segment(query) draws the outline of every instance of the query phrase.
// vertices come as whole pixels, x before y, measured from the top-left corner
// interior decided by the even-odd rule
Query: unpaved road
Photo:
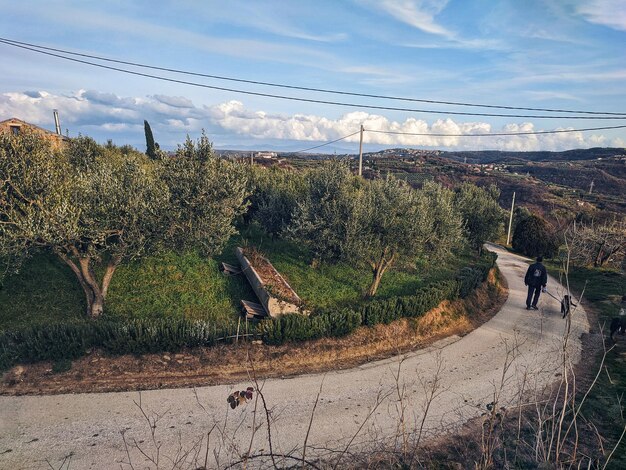
[[[509,285],[509,297],[500,312],[484,325],[462,338],[451,337],[424,350],[342,371],[260,382],[270,415],[273,453],[301,455],[313,407],[319,392],[319,398],[307,443],[306,458],[327,453],[328,449],[341,450],[351,441],[351,449],[366,446],[370,448],[402,432],[400,416],[404,410],[405,431],[409,432],[419,428],[429,392],[436,388],[424,426],[424,436],[431,436],[453,428],[485,412],[496,391],[500,392],[498,407],[518,404],[520,384],[525,376],[525,390],[540,391],[558,377],[566,321],[561,318],[558,302],[544,294],[540,299],[540,311],[526,311],[523,277],[529,261],[493,246],[498,253],[498,264]],[[172,468],[178,458],[181,468],[194,468],[205,460],[207,434],[210,430],[208,461],[210,468],[224,468],[236,461],[251,447],[252,454],[269,452],[265,413],[259,401],[256,417],[254,400],[231,411],[225,400],[231,392],[255,385],[249,381],[235,386],[215,386],[192,389],[157,390],[142,392],[0,397],[0,469],[62,468],[87,469],[132,468],[157,468],[150,459],[159,461],[159,468]],[[571,332],[567,346],[570,361],[577,364],[581,355],[581,337],[589,328],[586,315],[580,307],[572,315]],[[153,439],[142,408],[151,422],[158,416]],[[557,281],[549,278],[548,289],[558,297]],[[268,462],[258,458],[251,466],[264,466]],[[503,375],[506,358],[511,364]],[[292,461],[279,462],[279,466],[297,463]],[[141,397],[142,410],[136,405]]]

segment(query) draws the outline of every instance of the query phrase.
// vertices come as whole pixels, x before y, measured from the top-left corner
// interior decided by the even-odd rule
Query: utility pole
[[[250,162],[251,166],[253,166],[254,160],[254,152],[251,152],[250,157]]]
[[[362,177],[362,154],[363,138],[364,128],[362,124],[360,127],[360,136],[359,157],[359,164],[358,175]]]
[[[590,194],[591,194],[594,186],[594,181],[592,180],[590,184],[589,193]]]
[[[512,202],[508,229],[507,240],[506,245],[508,246],[510,242],[511,231],[512,225],[514,207],[515,199],[515,192],[513,192]]]

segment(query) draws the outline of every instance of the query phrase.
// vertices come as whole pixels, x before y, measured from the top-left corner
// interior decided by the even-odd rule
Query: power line
[[[325,146],[336,142],[341,141],[360,133],[360,130],[359,130],[355,132],[337,139],[329,141],[319,145],[304,149],[293,152],[285,152],[288,153],[301,153],[305,152]]]
[[[531,135],[539,135],[552,134],[567,133],[591,131],[617,129],[621,129],[626,128],[626,125],[621,125],[619,126],[610,126],[590,128],[574,129],[561,129],[549,131],[508,132],[479,134],[452,134],[430,133],[417,133],[394,131],[390,131],[366,129],[366,132],[399,135],[424,136],[447,137],[483,137],[506,136]]]
[[[626,119],[626,114],[607,116],[569,116],[555,115],[551,116],[539,115],[511,114],[479,113],[452,111],[442,111],[370,105],[355,103],[331,101],[281,95],[222,87],[160,76],[92,62],[45,51],[11,42],[0,38],[0,43],[27,50],[45,55],[100,68],[153,79],[163,81],[204,88],[248,95],[303,102],[357,108],[432,114],[454,115],[488,117],[522,118],[543,119],[557,119],[620,120]]]
[[[626,116],[626,113],[574,110],[543,108],[523,107],[485,104],[422,99],[384,95],[351,92],[339,90],[299,86],[222,76],[195,72],[172,68],[163,67],[116,59],[95,55],[75,52],[62,49],[49,47],[0,37],[0,41],[8,45],[20,46],[28,46],[34,48],[51,51],[108,62],[149,69],[207,78],[228,81],[296,90],[352,96],[410,102],[415,102],[470,107],[531,111],[554,112],[580,114]]]

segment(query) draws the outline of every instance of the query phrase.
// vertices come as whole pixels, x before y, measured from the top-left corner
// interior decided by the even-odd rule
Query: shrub
[[[530,257],[542,256],[548,258],[552,258],[557,252],[559,245],[558,238],[546,220],[533,214],[523,216],[517,223],[515,227],[512,239],[512,246],[514,250]]]
[[[214,323],[181,319],[137,320],[123,322],[116,322],[104,320],[94,321],[80,321],[40,325],[9,331],[0,332],[0,370],[10,367],[17,362],[58,361],[65,359],[74,359],[83,356],[89,348],[98,348],[110,354],[132,354],[153,353],[163,351],[175,351],[185,347],[208,346],[214,345],[219,339],[227,340],[236,333],[236,328],[233,324],[219,327]]]

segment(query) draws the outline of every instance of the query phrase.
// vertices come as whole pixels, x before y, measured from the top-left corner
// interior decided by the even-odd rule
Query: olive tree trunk
[[[80,255],[76,249],[72,250],[74,256],[73,258],[62,252],[57,253],[60,258],[69,266],[76,276],[85,294],[87,310],[87,316],[91,318],[98,318],[103,314],[105,301],[113,274],[121,261],[121,257],[118,256],[111,258],[107,265],[101,282],[99,283],[93,269],[93,258],[90,256]]]
[[[383,275],[388,268],[388,267],[392,265],[395,259],[396,255],[395,253],[388,255],[386,248],[382,253],[379,259],[375,262],[371,263],[372,268],[373,278],[372,282],[366,294],[367,298],[373,297],[376,293],[378,289]]]

